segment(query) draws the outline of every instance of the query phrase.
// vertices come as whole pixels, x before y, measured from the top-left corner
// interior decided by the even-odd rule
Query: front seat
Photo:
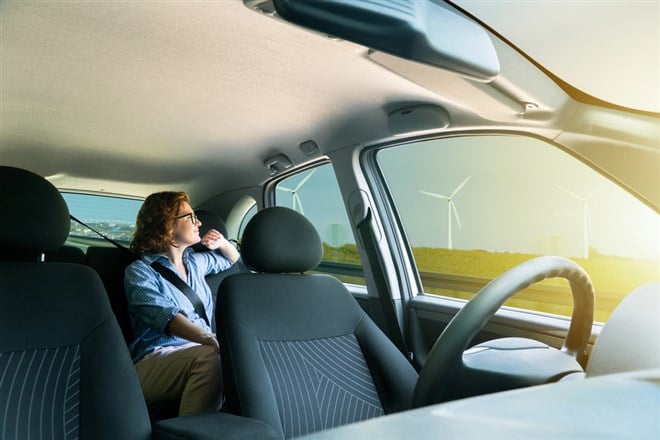
[[[0,166],[0,293],[0,439],[69,439],[118,440],[231,438],[236,439],[277,438],[271,427],[261,422],[224,413],[199,414],[159,421],[152,428],[145,403],[129,353],[98,274],[89,267],[73,263],[43,262],[43,254],[57,249],[66,241],[70,226],[68,208],[62,196],[53,185],[38,175],[19,168]]]
[[[245,229],[241,250],[243,258],[257,272],[232,275],[223,281],[216,310],[227,398],[231,407],[242,415],[269,423],[282,438],[290,438],[410,408],[418,374],[403,355],[366,314],[339,280],[327,275],[302,273],[318,266],[322,256],[322,246],[318,233],[304,216],[288,208],[275,207],[265,209],[256,214]]]
[[[70,223],[67,205],[57,189],[42,177],[22,169],[0,166],[0,248],[4,251],[0,265],[0,402],[0,412],[3,416],[2,438],[109,439],[147,439],[151,437],[151,428],[144,400],[131,360],[99,277],[91,268],[79,264],[39,262],[43,253],[56,250],[64,243],[69,233]]]

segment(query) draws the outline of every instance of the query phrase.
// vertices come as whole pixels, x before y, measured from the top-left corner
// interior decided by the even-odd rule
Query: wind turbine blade
[[[453,198],[460,190],[471,178],[471,176],[468,176],[453,192],[450,197]]]
[[[564,187],[559,185],[555,185],[558,189],[570,195],[579,200],[582,200],[583,198],[582,196]]]
[[[281,186],[277,186],[277,190],[280,190],[286,192],[293,193],[294,191],[295,190],[285,187]]]
[[[298,194],[296,192],[294,195],[294,199],[297,203],[299,210],[300,213],[304,215],[304,211],[303,209],[301,200]]]
[[[444,195],[433,193],[421,190],[419,192],[426,195],[436,198],[442,199],[445,200],[449,200],[449,197],[448,197]]]
[[[591,193],[587,196],[586,195],[585,199],[588,200],[594,197],[600,193],[604,190],[605,190],[605,187],[600,187],[600,188]]]
[[[302,187],[311,176],[315,173],[316,169],[311,170],[299,183],[298,184],[294,190],[297,191]]]
[[[449,209],[453,211],[458,227],[462,230],[462,226],[458,215],[456,206],[453,200],[449,202],[450,207]]]

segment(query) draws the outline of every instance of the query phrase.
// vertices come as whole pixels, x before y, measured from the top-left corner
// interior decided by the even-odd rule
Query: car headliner
[[[650,169],[633,171],[621,165],[619,148],[593,152],[593,139],[584,140],[580,128],[597,116],[585,111],[569,131],[557,123],[578,112],[562,90],[525,62],[520,55],[498,43],[503,74],[489,86],[447,72],[370,51],[364,47],[301,29],[248,8],[239,0],[215,2],[3,2],[0,6],[0,162],[26,168],[48,177],[58,188],[144,197],[155,190],[184,189],[200,204],[221,193],[262,184],[270,176],[262,163],[274,153],[286,153],[296,167],[350,145],[397,139],[388,128],[388,113],[414,103],[438,104],[450,111],[453,131],[468,128],[521,128],[554,140],[560,133],[577,153],[596,156],[592,163],[613,174],[657,207],[660,191],[647,177],[656,169],[657,151],[650,152],[652,160],[637,160]],[[320,150],[308,156],[298,146],[311,138]],[[530,100],[538,108],[521,119],[519,103]],[[660,130],[656,119],[645,128],[644,144]]]
[[[268,177],[261,163],[272,153],[286,150],[295,163],[308,159],[297,147],[312,136],[322,150],[339,146],[383,132],[384,115],[373,115],[373,109],[396,100],[429,100],[430,93],[367,60],[355,62],[356,54],[367,50],[346,42],[339,43],[251,11],[239,1],[216,2],[129,2],[75,3],[9,2],[0,6],[2,25],[2,101],[0,155],[3,163],[30,168],[46,177],[57,173],[56,186],[146,196],[153,188],[182,186],[203,196],[259,182]],[[342,136],[350,126],[350,137]],[[124,185],[104,181],[125,181]]]

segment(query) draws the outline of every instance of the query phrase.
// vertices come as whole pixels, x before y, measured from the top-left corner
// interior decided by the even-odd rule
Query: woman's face
[[[175,219],[174,230],[174,240],[182,247],[187,247],[197,243],[200,241],[199,230],[201,223],[196,217],[193,210],[187,202],[183,202],[179,209],[179,210]]]

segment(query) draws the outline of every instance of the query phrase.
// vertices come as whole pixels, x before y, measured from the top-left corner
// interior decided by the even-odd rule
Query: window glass
[[[113,240],[124,242],[130,242],[134,231],[137,214],[142,204],[142,200],[86,194],[62,193],[71,214],[75,217]],[[87,228],[72,220],[71,225],[70,238],[100,238],[99,236]]]
[[[255,202],[247,212],[241,221],[239,228],[238,236],[237,238],[239,243],[242,238],[245,228],[254,215],[258,212],[257,204]]]
[[[427,141],[381,150],[377,159],[393,198],[415,258],[425,292],[468,299],[491,279],[519,263],[541,255],[556,255],[568,257],[584,267],[592,279],[596,292],[596,320],[605,321],[613,309],[625,295],[641,284],[660,280],[660,223],[658,215],[631,195],[584,164],[560,150],[537,139],[511,136],[475,136]],[[570,316],[572,309],[572,298],[563,279],[551,279],[531,287],[508,301],[507,305]]]
[[[350,225],[341,194],[333,169],[330,164],[325,164],[289,177],[279,182],[275,189],[276,205],[288,207],[298,211],[307,217],[317,230],[323,242],[323,261],[316,271],[334,274],[347,283],[365,285],[365,281],[362,275],[361,264],[353,234]]]

